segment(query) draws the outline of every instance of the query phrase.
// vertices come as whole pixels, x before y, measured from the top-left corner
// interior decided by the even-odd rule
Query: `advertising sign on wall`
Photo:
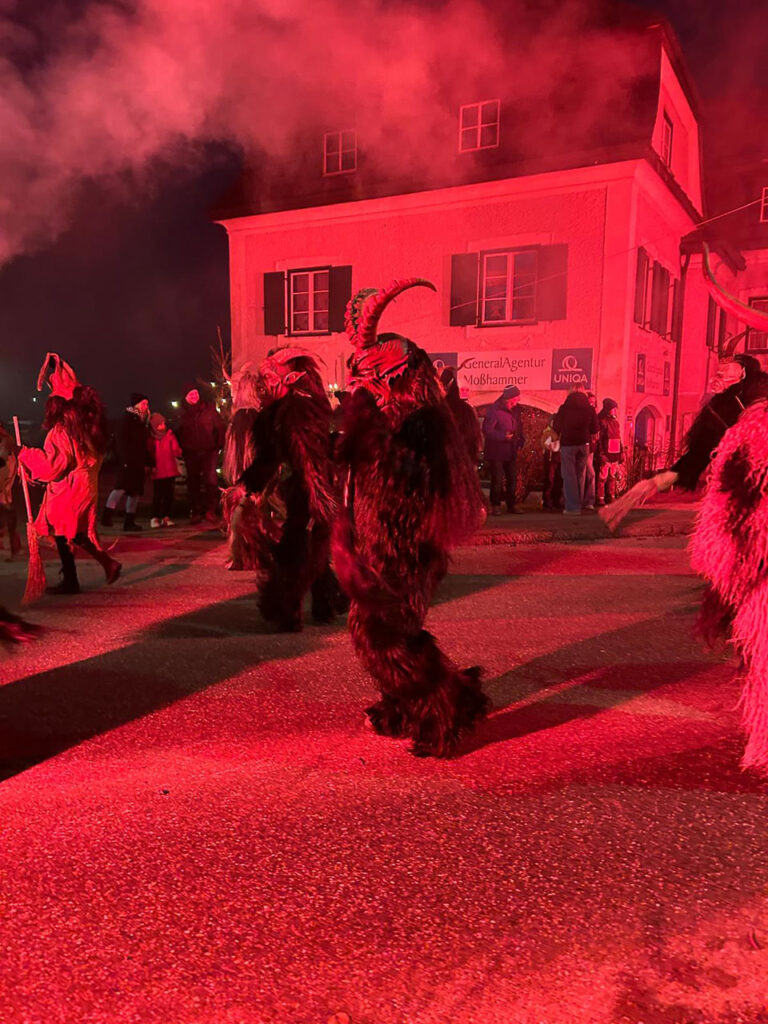
[[[498,392],[513,384],[523,390],[568,390],[578,383],[589,389],[592,381],[592,348],[574,348],[570,349],[543,349],[432,353],[431,357],[438,371],[447,366],[457,366],[459,387],[472,390]]]
[[[658,396],[670,395],[671,363],[647,353],[637,352],[636,361],[635,392]]]

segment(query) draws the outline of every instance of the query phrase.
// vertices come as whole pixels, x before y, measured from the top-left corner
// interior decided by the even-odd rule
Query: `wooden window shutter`
[[[666,334],[669,290],[669,273],[659,262],[654,261],[652,273],[651,306],[650,326],[651,330],[662,335]]]
[[[726,338],[727,315],[724,309],[719,308],[719,319],[717,341],[717,348],[718,352],[721,352],[725,342]]]
[[[450,312],[449,321],[451,326],[472,326],[478,323],[478,274],[479,254],[475,252],[454,254],[451,258]]]
[[[343,333],[345,329],[345,314],[347,305],[351,297],[352,281],[352,268],[350,264],[345,266],[331,267],[329,277],[329,328],[332,333]]]
[[[634,315],[634,322],[644,326],[646,318],[645,316],[647,285],[648,267],[649,263],[646,251],[640,246],[637,251],[636,283],[635,288]]]
[[[715,334],[717,315],[717,306],[711,295],[708,299],[706,338],[706,347],[713,350],[716,346]]]
[[[672,287],[672,307],[671,311],[670,336],[672,340],[676,343],[680,341],[682,322],[682,291],[679,279],[674,279]]]
[[[537,272],[536,314],[538,320],[549,321],[566,319],[567,307],[568,247],[566,243],[547,246],[542,246],[538,249]]]
[[[286,326],[285,275],[283,271],[264,273],[264,330],[266,335],[279,335],[285,333]]]

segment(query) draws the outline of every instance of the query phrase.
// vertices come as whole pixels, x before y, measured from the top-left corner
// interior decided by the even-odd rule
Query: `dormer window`
[[[673,135],[673,124],[672,120],[667,112],[663,110],[662,121],[661,150],[661,159],[666,166],[671,169],[672,161]]]
[[[459,152],[468,152],[498,147],[499,143],[500,100],[496,99],[461,106],[459,122]]]
[[[326,133],[324,137],[324,151],[323,172],[325,176],[352,172],[356,170],[357,147],[356,140],[356,133],[353,129]]]
[[[768,223],[768,185],[762,188],[762,193],[760,209],[760,223]]]

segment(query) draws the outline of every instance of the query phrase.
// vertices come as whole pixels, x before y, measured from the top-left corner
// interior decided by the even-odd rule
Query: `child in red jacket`
[[[155,412],[150,418],[150,431],[149,446],[153,461],[153,494],[151,528],[174,525],[170,517],[174,494],[174,484],[178,469],[176,460],[183,454],[173,431],[169,429],[164,416]]]

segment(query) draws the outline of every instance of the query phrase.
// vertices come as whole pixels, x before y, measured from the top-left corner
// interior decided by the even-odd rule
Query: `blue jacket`
[[[524,442],[521,413],[519,407],[515,405],[510,411],[506,408],[503,397],[499,397],[488,410],[483,423],[483,432],[485,439],[485,459],[493,461],[508,461],[514,459]],[[510,440],[506,437],[509,432],[514,435]]]

